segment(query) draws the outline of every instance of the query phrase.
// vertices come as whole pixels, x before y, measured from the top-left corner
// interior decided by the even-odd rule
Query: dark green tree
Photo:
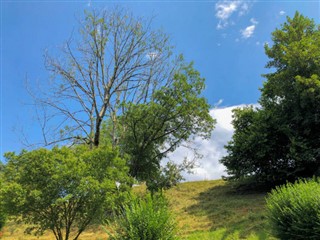
[[[287,137],[278,128],[277,123],[273,121],[273,115],[266,111],[259,109],[254,109],[252,106],[234,110],[233,123],[235,130],[233,137],[226,147],[228,155],[221,159],[221,161],[227,168],[228,174],[234,179],[239,179],[254,178],[255,181],[267,183],[280,182],[289,178],[291,173],[293,174],[294,172],[290,163],[290,158],[286,158],[288,150]]]
[[[161,180],[155,178],[166,176],[159,172],[161,160],[166,157],[168,153],[172,152],[183,143],[195,136],[199,136],[206,139],[210,137],[214,126],[214,121],[209,113],[209,105],[204,97],[200,96],[205,86],[203,77],[202,79],[198,73],[191,64],[186,66],[181,66],[181,69],[175,74],[171,85],[163,87],[152,95],[152,99],[147,103],[143,104],[128,104],[128,110],[123,116],[122,121],[122,125],[125,129],[120,144],[124,152],[130,156],[129,164],[131,175],[139,180],[150,182],[157,182]],[[174,167],[177,170],[183,170],[193,165],[186,162],[182,165]],[[181,178],[177,171],[176,177]]]
[[[265,45],[265,51],[270,60],[265,66],[275,71],[264,75],[266,80],[261,90],[260,108],[255,110],[251,109],[237,110],[235,117],[235,133],[233,139],[227,146],[229,155],[221,160],[226,165],[230,174],[236,178],[245,177],[251,175],[264,181],[277,181],[292,180],[299,177],[305,177],[317,174],[320,164],[320,139],[318,135],[320,128],[320,56],[320,28],[313,21],[297,12],[293,18],[287,18],[287,22],[282,25],[280,29],[276,29],[272,34],[273,46]],[[242,122],[246,123],[242,126],[236,124]]]
[[[107,148],[99,148],[89,151],[88,146],[80,146],[71,149],[66,147],[60,148],[55,147],[51,150],[42,149],[36,150],[30,152],[24,151],[17,155],[10,153],[4,154],[8,161],[4,171],[4,179],[5,183],[0,192],[0,196],[3,207],[8,215],[15,216],[27,224],[32,226],[26,230],[40,235],[46,230],[52,231],[57,240],[77,239],[87,226],[94,223],[99,223],[109,217],[123,198],[123,193],[127,191],[131,186],[126,160],[119,157],[117,151]]]

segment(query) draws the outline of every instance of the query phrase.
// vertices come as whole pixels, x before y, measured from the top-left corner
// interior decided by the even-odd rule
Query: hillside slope
[[[194,240],[197,239],[202,240],[221,239],[225,240],[248,239],[257,239],[261,240],[268,239],[274,239],[269,236],[265,215],[265,193],[248,193],[238,192],[229,184],[222,180],[216,180],[212,181],[188,182],[180,184],[172,189],[168,190],[166,194],[170,202],[172,211],[178,223],[180,239]],[[43,236],[37,237],[23,234],[23,226],[10,222],[4,229],[2,240],[16,240],[20,239],[33,240],[46,240],[53,239],[51,233],[47,233]],[[99,240],[106,239],[107,235],[101,227],[87,230],[79,239],[86,240]],[[134,191],[141,192],[145,192],[145,187],[137,187]]]
[[[167,195],[170,200],[172,208],[178,222],[182,239],[260,239],[274,239],[269,236],[268,231],[265,214],[265,199],[266,193],[246,193],[236,191],[233,185],[229,184],[222,180],[217,180],[213,181],[189,182],[180,184],[176,187],[168,191]]]

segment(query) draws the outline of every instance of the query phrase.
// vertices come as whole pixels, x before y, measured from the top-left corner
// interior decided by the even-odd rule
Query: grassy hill
[[[265,199],[266,193],[250,193],[238,192],[232,185],[220,180],[214,181],[190,182],[181,184],[167,192],[169,198],[171,202],[173,211],[179,224],[180,232],[182,239],[194,240],[195,239],[203,240],[208,239],[257,239],[261,240],[266,239],[275,239],[269,236],[265,213]]]
[[[219,240],[254,239],[258,240],[275,239],[270,236],[265,216],[265,193],[249,193],[239,192],[231,185],[222,180],[217,180],[213,181],[206,181],[181,183],[176,187],[167,191],[166,194],[170,201],[171,207],[178,223],[180,239],[189,240],[210,240],[215,239]],[[29,240],[33,239],[46,240],[53,239],[51,233],[49,233],[41,237],[37,237],[23,234],[23,227],[14,223],[8,223],[3,232],[2,240]],[[107,235],[102,228],[97,226],[85,232],[80,239],[85,240],[99,240],[106,239]],[[142,187],[138,187],[134,190],[138,192],[143,192],[146,190]]]

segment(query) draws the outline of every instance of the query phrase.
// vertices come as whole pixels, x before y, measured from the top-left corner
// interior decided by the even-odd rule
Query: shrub
[[[0,232],[4,226],[6,222],[6,215],[5,210],[4,210],[2,201],[0,201]],[[0,188],[1,190],[4,186],[3,180],[2,177],[2,172],[4,168],[4,166],[1,162],[0,160]],[[0,233],[0,239],[1,237],[1,231]]]
[[[297,240],[302,239],[320,239],[320,183],[315,179],[309,181],[301,180],[293,184],[288,182],[286,185],[278,187],[270,193],[267,199],[267,204],[268,216],[274,235],[281,239],[293,239]]]
[[[153,195],[147,194],[144,199],[133,197],[129,203],[124,206],[122,213],[117,220],[117,233],[110,238],[113,240],[170,240],[176,239],[175,235],[176,231],[176,225],[172,217],[168,208],[168,204],[166,199],[161,195]]]
[[[6,222],[6,216],[4,212],[3,213],[3,209],[0,209],[0,232],[4,226]],[[1,236],[1,231],[0,233],[0,238]]]

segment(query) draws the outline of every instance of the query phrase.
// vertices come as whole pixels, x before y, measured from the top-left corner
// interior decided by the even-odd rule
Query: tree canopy
[[[318,135],[320,128],[320,64],[319,60],[320,46],[320,28],[313,21],[297,12],[293,18],[287,18],[287,22],[281,25],[281,29],[276,29],[272,34],[273,46],[265,45],[265,51],[270,60],[265,66],[275,71],[264,75],[266,80],[261,90],[260,107],[256,109],[250,108],[239,109],[235,111],[234,119],[235,133],[232,140],[226,147],[229,154],[220,161],[227,166],[230,175],[236,178],[252,176],[263,181],[280,181],[291,180],[301,177],[311,176],[318,173],[320,165],[320,139]]]
[[[181,55],[174,55],[167,35],[161,31],[152,29],[150,20],[135,17],[122,9],[117,8],[112,11],[96,10],[87,13],[79,31],[80,40],[76,42],[72,39],[66,42],[61,52],[62,58],[46,54],[46,67],[53,75],[50,87],[47,91],[33,95],[37,107],[43,133],[45,145],[56,144],[88,144],[91,148],[99,146],[107,138],[113,147],[120,149],[121,154],[129,156],[130,174],[140,180],[146,180],[160,169],[160,161],[182,144],[197,135],[205,138],[209,137],[214,126],[214,121],[209,113],[210,106],[202,95],[205,86],[204,80],[191,64],[186,63]],[[104,129],[104,122],[108,127]]]
[[[90,151],[87,146],[79,146],[71,149],[66,147],[58,148],[56,147],[51,150],[44,149],[40,149],[28,152],[24,151],[17,155],[13,153],[6,153],[5,157],[8,161],[4,170],[4,183],[0,191],[0,195],[2,206],[7,214],[21,219],[30,226],[26,231],[41,234],[46,230],[49,230],[53,232],[57,240],[78,239],[79,235],[85,230],[88,225],[95,223],[100,223],[110,216],[123,198],[123,192],[127,191],[131,186],[132,182],[128,175],[128,170],[125,159],[121,159],[116,151],[109,148],[98,148]]]
[[[210,138],[214,123],[209,113],[209,106],[205,98],[199,96],[204,88],[204,79],[200,77],[199,72],[193,69],[192,63],[182,69],[181,72],[175,74],[172,86],[164,87],[154,93],[150,102],[145,104],[130,104],[127,111],[123,116],[121,123],[126,129],[121,144],[123,151],[131,156],[129,163],[131,175],[141,180],[148,180],[154,177],[160,168],[160,161],[169,153],[173,151],[185,141],[194,136],[200,136],[204,138]]]

